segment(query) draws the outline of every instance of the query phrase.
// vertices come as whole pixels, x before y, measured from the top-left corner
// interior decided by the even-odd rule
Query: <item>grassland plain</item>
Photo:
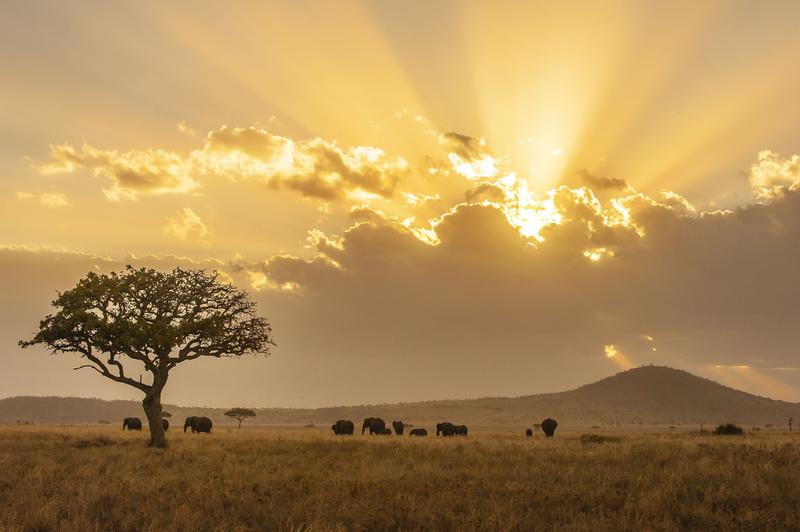
[[[708,434],[615,432],[610,439],[582,438],[583,430],[560,430],[555,439],[524,438],[520,431],[478,431],[463,439],[352,436],[338,438],[320,429],[222,429],[209,436],[169,431],[170,448],[157,451],[144,447],[146,433],[123,433],[115,427],[0,426],[0,527],[1,531],[210,530],[566,530],[719,529],[774,530],[800,529],[800,434],[759,433],[736,437],[716,437]]]

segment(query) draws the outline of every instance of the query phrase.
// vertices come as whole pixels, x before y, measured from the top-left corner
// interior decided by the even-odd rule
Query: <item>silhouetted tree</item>
[[[234,408],[224,413],[224,415],[230,417],[234,418],[238,420],[238,428],[241,429],[241,424],[244,419],[248,417],[254,417],[257,415],[253,410],[239,407],[240,408]]]
[[[162,415],[161,396],[172,368],[181,363],[204,357],[235,357],[252,353],[268,354],[274,344],[269,323],[256,313],[256,306],[245,291],[232,285],[221,283],[217,272],[177,268],[170,272],[128,266],[124,272],[107,274],[88,273],[73,289],[58,294],[52,305],[58,310],[41,321],[39,331],[31,340],[18,342],[22,348],[43,344],[54,353],[78,353],[89,362],[76,368],[89,368],[114,381],[134,387],[145,395],[142,403],[150,428],[150,446],[165,447],[166,441],[161,423]],[[131,378],[131,373],[143,371],[149,374],[147,381]]]

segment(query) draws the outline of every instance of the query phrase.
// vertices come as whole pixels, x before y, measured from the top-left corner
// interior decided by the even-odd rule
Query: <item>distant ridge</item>
[[[371,405],[309,409],[272,408],[256,409],[257,415],[249,424],[272,425],[289,425],[328,424],[339,418],[359,419],[376,414],[388,420],[400,419],[417,424],[429,424],[444,420],[452,420],[477,426],[512,427],[527,426],[547,416],[554,417],[566,425],[657,424],[685,424],[734,422],[748,425],[785,424],[790,416],[800,421],[800,404],[764,398],[734,389],[680,370],[664,367],[646,366],[629,370],[570,391],[509,398],[502,397],[460,400],[444,400],[384,405]],[[118,425],[125,416],[143,416],[140,403],[133,401],[107,401],[99,399],[56,397],[13,397],[0,400],[0,422],[65,423],[97,423],[102,420]],[[222,408],[188,407],[165,405],[165,409],[174,415],[178,423],[187,415],[208,415],[217,423],[230,424]]]

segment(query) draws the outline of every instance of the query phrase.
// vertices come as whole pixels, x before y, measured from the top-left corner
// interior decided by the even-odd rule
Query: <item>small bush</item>
[[[729,423],[727,424],[719,425],[713,432],[713,434],[718,435],[740,435],[744,433],[744,430],[740,427],[733,424]]]
[[[592,444],[616,443],[620,441],[619,437],[610,436],[606,436],[597,434],[590,433],[588,434],[584,434],[580,436],[579,440],[583,445]]]

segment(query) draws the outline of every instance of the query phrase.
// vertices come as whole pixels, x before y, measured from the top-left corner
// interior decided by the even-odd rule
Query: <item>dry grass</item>
[[[582,445],[579,432],[560,431],[554,440],[524,438],[521,433],[477,433],[466,439],[390,437],[335,437],[319,430],[221,430],[210,436],[170,432],[170,447],[165,452],[144,448],[145,433],[124,433],[111,427],[0,427],[0,531],[38,530],[90,531],[95,530],[391,530],[646,529],[798,529],[800,521],[800,438],[786,434],[758,434],[726,438],[695,434],[614,434],[620,439]]]

